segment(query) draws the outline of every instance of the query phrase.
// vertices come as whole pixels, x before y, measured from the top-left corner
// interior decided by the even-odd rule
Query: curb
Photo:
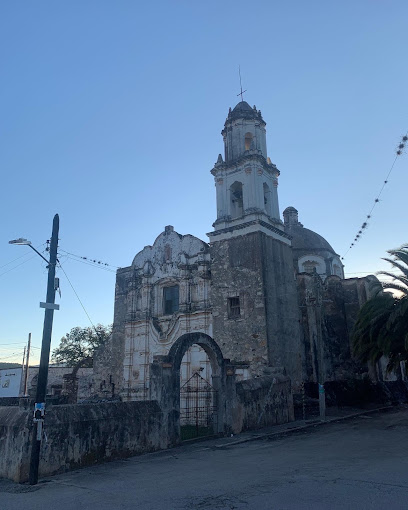
[[[222,445],[215,445],[215,448],[220,449],[224,449],[233,446],[249,442],[265,439],[277,439],[294,433],[299,432],[333,423],[349,420],[358,417],[366,415],[388,411],[395,408],[395,406],[392,405],[383,407],[372,409],[343,416],[330,418],[324,421],[315,421],[312,423],[296,427],[284,429],[284,430],[274,432],[262,433],[250,437],[238,439],[232,442],[226,443]]]

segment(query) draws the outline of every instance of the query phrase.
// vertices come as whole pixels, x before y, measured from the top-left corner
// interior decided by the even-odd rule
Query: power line
[[[98,331],[97,330],[89,315],[84,306],[76,291],[66,273],[60,262],[58,262],[58,265],[63,272],[74,293],[76,296],[80,304],[88,318],[90,322],[98,337],[99,337]]]
[[[24,264],[33,259],[37,257],[37,255],[33,255],[33,256],[21,263],[6,271],[2,273],[0,273],[0,276],[2,276],[8,273]]]
[[[76,258],[85,261],[89,263],[95,264],[95,265],[103,268],[104,266],[107,267],[112,267],[116,269],[117,269],[121,268],[119,266],[115,266],[94,258],[86,256],[80,256],[64,250],[60,248],[59,251]]]
[[[6,345],[4,346],[13,345],[26,345],[26,342],[11,342],[13,343],[8,343],[0,344],[0,346]]]
[[[403,154],[406,144],[408,140],[408,131],[401,139],[399,144],[396,149],[396,154],[393,162],[388,172],[379,192],[376,197],[372,206],[366,217],[365,221],[363,222],[355,236],[354,241],[350,245],[348,249],[341,258],[344,259],[347,254],[355,245],[361,238],[363,234],[368,227],[368,220],[370,220],[373,212],[375,208],[380,201],[380,197],[386,185],[388,184],[391,173],[399,156]]]
[[[1,270],[4,266],[5,267],[10,264],[22,258],[27,256],[31,252],[28,252],[24,253],[25,254],[19,256],[12,260],[6,263],[1,266],[0,267]]]
[[[5,357],[1,358],[0,357],[0,361],[14,357],[19,356],[24,352],[22,351],[18,352],[17,352]]]

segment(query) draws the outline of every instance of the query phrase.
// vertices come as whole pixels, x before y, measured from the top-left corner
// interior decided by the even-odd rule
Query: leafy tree
[[[88,328],[75,327],[61,339],[59,346],[52,352],[52,361],[59,363],[63,363],[72,367],[83,361],[83,367],[92,367],[93,363],[93,355],[96,348],[104,344],[110,336],[112,331],[112,326],[104,326],[98,323],[95,328],[88,327]]]
[[[364,362],[376,362],[383,356],[387,356],[388,360],[387,371],[398,369],[400,362],[404,362],[408,367],[408,244],[388,252],[393,258],[383,258],[400,272],[396,274],[384,270],[377,273],[391,277],[394,281],[383,284],[383,289],[391,289],[398,292],[398,296],[385,292],[381,292],[365,303],[359,312],[358,318],[353,331],[353,350],[358,359]]]

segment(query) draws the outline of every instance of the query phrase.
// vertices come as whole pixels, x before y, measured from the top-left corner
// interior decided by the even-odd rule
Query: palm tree
[[[365,303],[359,312],[353,333],[353,353],[360,361],[376,363],[383,355],[388,358],[387,372],[398,369],[402,360],[408,367],[408,244],[387,252],[392,258],[383,258],[401,273],[394,273],[382,270],[378,273],[392,278],[391,282],[383,283],[383,290],[391,289],[398,292],[398,296],[382,291]]]
[[[399,270],[402,274],[400,275],[393,273],[385,271],[381,271],[377,273],[391,277],[393,280],[393,282],[384,283],[383,286],[384,289],[392,289],[402,293],[402,297],[408,297],[408,245],[404,245],[400,247],[401,248],[386,251],[395,259],[386,258],[382,258],[391,264],[394,268]]]

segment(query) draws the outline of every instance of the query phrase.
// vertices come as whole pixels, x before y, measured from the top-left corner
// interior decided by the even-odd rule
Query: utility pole
[[[25,365],[24,379],[23,396],[26,397],[28,396],[28,391],[27,384],[28,380],[29,362],[30,353],[31,341],[31,333],[29,333],[27,350],[26,367]]]
[[[21,375],[20,384],[19,396],[24,396],[24,378],[25,364],[26,346],[24,346],[23,356],[22,365],[22,371]]]
[[[319,411],[320,418],[321,422],[326,420],[326,410],[325,381],[325,372],[324,347],[322,331],[322,297],[321,293],[320,280],[319,283],[317,293],[317,301],[315,309],[316,311],[317,335],[319,353],[318,351],[318,365],[319,369],[318,378]]]
[[[50,258],[48,264],[48,278],[46,302],[40,303],[40,307],[45,308],[43,332],[40,362],[36,394],[36,398],[34,412],[34,422],[29,477],[30,486],[38,483],[38,475],[41,444],[45,411],[45,402],[48,374],[50,347],[51,340],[54,310],[58,310],[59,306],[55,304],[55,272],[57,260],[58,235],[59,231],[59,215],[55,214],[53,221],[52,235],[50,245]]]

